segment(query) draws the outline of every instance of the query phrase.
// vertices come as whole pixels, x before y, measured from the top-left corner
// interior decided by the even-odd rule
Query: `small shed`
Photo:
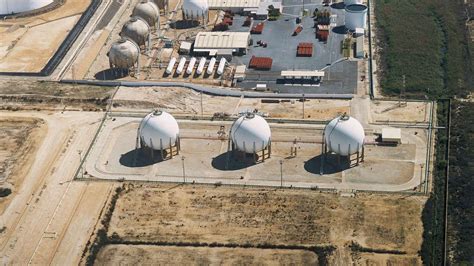
[[[189,54],[191,50],[192,44],[191,42],[187,42],[183,41],[183,43],[182,41],[180,45],[179,52],[181,54]]]
[[[401,129],[397,128],[383,128],[382,131],[382,142],[393,143],[401,144]]]

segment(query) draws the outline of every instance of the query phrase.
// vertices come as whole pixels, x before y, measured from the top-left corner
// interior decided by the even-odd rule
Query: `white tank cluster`
[[[54,2],[52,1],[54,0],[1,0],[0,3],[0,15],[9,15],[17,13],[32,11],[46,6]]]
[[[366,28],[367,14],[367,10],[368,10],[367,6],[360,4],[350,4],[352,5],[347,5],[345,8],[345,27],[350,30],[354,32],[356,28]]]
[[[182,7],[183,15],[184,19],[189,20],[202,21],[200,20],[206,21],[208,17],[209,6],[207,0],[184,0]]]
[[[271,131],[269,126],[265,119],[258,115],[253,113],[247,113],[246,115],[242,116],[236,120],[233,124],[231,128],[230,135],[232,141],[238,150],[247,153],[256,153],[265,149],[269,145],[271,138]]]
[[[145,20],[149,25],[154,27],[157,28],[159,27],[159,23],[160,15],[158,6],[154,3],[147,0],[142,0],[141,2],[137,4],[133,11],[132,15],[135,16],[139,17]]]
[[[140,50],[139,46],[133,41],[127,38],[123,38],[116,42],[113,43],[108,54],[110,66],[111,68],[130,69],[138,65]]]
[[[348,156],[358,152],[363,148],[365,136],[365,133],[363,128],[359,121],[347,115],[343,115],[336,118],[329,122],[325,128],[324,133],[324,140],[329,150],[333,152],[342,156]]]
[[[153,112],[144,117],[141,122],[139,128],[139,135],[142,145],[143,145],[154,150],[162,150],[167,149],[174,145],[176,141],[179,136],[179,127],[177,122],[175,118],[170,114],[166,112],[162,111],[153,111]]]
[[[150,35],[150,27],[148,23],[143,19],[139,17],[133,17],[127,22],[126,22],[122,28],[120,35],[123,37],[127,37],[134,41],[139,45],[148,45],[147,42],[149,41]]]

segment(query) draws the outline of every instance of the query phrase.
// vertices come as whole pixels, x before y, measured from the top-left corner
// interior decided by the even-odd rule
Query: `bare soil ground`
[[[114,110],[119,111],[127,111],[141,109],[147,111],[154,108],[159,108],[177,114],[200,115],[201,111],[201,97],[200,93],[187,88],[165,87],[152,88],[150,87],[130,88],[126,87],[120,87],[114,99]],[[225,112],[231,114],[237,114],[238,112],[257,109],[261,112],[268,113],[269,117],[278,118],[303,119],[303,105],[301,101],[289,100],[279,103],[264,103],[259,99],[252,99],[246,98],[242,99],[235,97],[221,97],[202,94],[203,115],[210,116],[217,112]],[[350,114],[350,101],[340,100],[329,100],[307,99],[305,102],[305,119],[324,120],[328,120],[333,118],[337,115],[345,112]]]
[[[358,194],[355,198],[341,197],[336,195],[304,190],[290,190],[169,185],[136,185],[130,185],[120,196],[115,207],[108,230],[108,237],[116,242],[123,241],[145,243],[213,243],[243,245],[294,245],[299,246],[326,245],[335,246],[337,250],[328,261],[349,263],[365,258],[365,254],[372,254],[371,250],[376,250],[385,257],[376,260],[388,260],[395,253],[404,260],[408,257],[418,261],[417,255],[421,245],[422,223],[420,218],[424,202],[423,198],[411,196]],[[354,243],[365,249],[354,248]]]
[[[0,80],[0,109],[6,110],[41,109],[68,109],[73,108],[81,110],[90,110],[92,111],[105,108],[107,101],[112,95],[115,89],[112,87],[105,87],[82,85],[67,84],[54,82],[28,81]]]
[[[198,265],[302,265],[316,265],[318,262],[316,254],[310,251],[300,250],[277,250],[271,249],[241,248],[217,248],[195,247],[174,247],[160,246],[138,245],[108,245],[101,250],[95,263],[97,265],[116,265],[120,264],[133,265]]]
[[[0,118],[0,188],[10,188],[13,192],[9,196],[0,198],[0,214],[3,213],[4,209],[8,204],[13,196],[16,194],[15,191],[19,189],[23,180],[25,173],[29,170],[31,162],[34,157],[47,129],[42,120],[33,118]]]

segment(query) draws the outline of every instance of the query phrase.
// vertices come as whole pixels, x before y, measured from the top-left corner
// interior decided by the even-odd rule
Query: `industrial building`
[[[211,56],[214,56],[222,54],[228,54],[228,53],[240,55],[246,54],[249,45],[250,39],[250,32],[201,32],[196,35],[193,52],[195,53],[204,54]]]

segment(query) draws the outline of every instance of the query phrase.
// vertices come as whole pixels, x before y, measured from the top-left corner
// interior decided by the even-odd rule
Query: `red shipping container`
[[[263,31],[264,27],[264,23],[258,23],[257,25],[252,28],[251,33],[252,34],[261,34]]]
[[[249,63],[249,68],[251,68],[261,70],[270,70],[272,65],[273,60],[269,57],[260,57],[252,56],[252,57]]]
[[[311,57],[313,52],[313,44],[311,43],[299,43],[298,47],[297,48],[297,56],[300,56]]]

